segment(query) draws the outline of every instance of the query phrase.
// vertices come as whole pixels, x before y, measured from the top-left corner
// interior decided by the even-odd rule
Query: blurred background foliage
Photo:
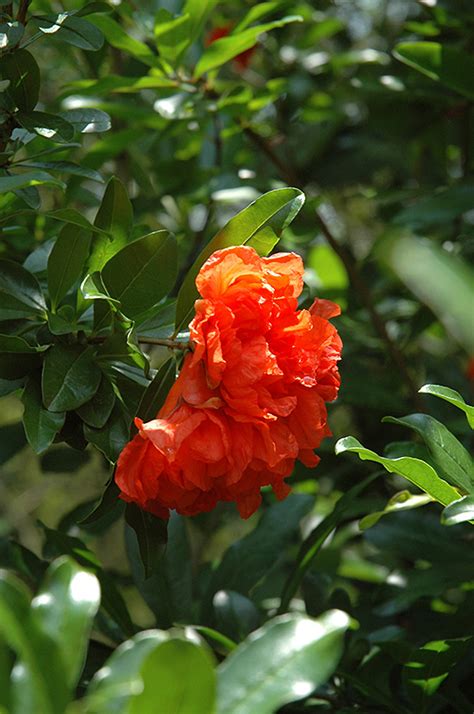
[[[425,382],[451,386],[471,402],[474,396],[474,116],[474,8],[469,0],[335,0],[316,2],[226,0],[183,20],[181,0],[128,0],[95,3],[35,1],[0,5],[5,21],[0,27],[0,258],[21,263],[44,284],[48,257],[59,233],[77,222],[77,214],[54,213],[69,208],[93,224],[111,175],[122,182],[113,197],[126,213],[129,197],[133,213],[132,239],[163,228],[175,234],[178,248],[178,287],[206,242],[234,215],[267,190],[293,185],[306,193],[306,204],[282,237],[278,249],[296,251],[305,258],[306,282],[302,305],[319,296],[339,302],[344,312],[336,322],[344,342],[341,395],[329,411],[334,438],[321,445],[321,462],[315,472],[298,465],[291,480],[296,494],[277,506],[266,493],[264,514],[243,522],[229,505],[197,518],[171,521],[173,537],[151,580],[144,580],[132,527],[125,525],[120,503],[92,522],[80,523],[102,494],[114,457],[90,427],[83,444],[68,433],[38,456],[28,447],[22,423],[21,383],[0,379],[0,562],[36,584],[45,564],[22,548],[44,558],[77,551],[77,537],[99,558],[102,589],[121,592],[119,613],[102,608],[90,653],[89,676],[116,644],[142,627],[190,623],[212,626],[237,642],[273,614],[303,538],[329,514],[340,496],[374,470],[372,466],[334,455],[335,439],[351,434],[378,453],[416,455],[423,446],[399,424],[381,424],[382,418],[427,410],[450,428],[468,450],[473,436],[462,414],[445,402],[417,393]],[[290,607],[317,616],[329,607],[341,607],[360,622],[360,631],[351,634],[339,670],[318,698],[284,711],[472,712],[473,635],[473,542],[468,525],[441,526],[438,505],[383,517],[372,529],[358,530],[358,519],[381,509],[407,483],[394,475],[374,480],[341,517],[342,524],[312,562]],[[140,327],[151,340],[173,334],[176,287]],[[245,566],[237,558],[271,532],[276,542],[262,551],[263,565],[242,585]],[[66,299],[48,328],[56,335],[77,329],[74,299]],[[24,58],[29,85],[15,88],[12,61],[19,43],[35,60]],[[105,428],[108,443],[127,440],[126,432],[110,417]],[[152,368],[159,369],[168,355],[167,348],[147,346]],[[140,396],[127,381],[122,396],[131,409]],[[221,589],[231,591],[231,605],[211,599]],[[25,10],[26,29],[9,20]],[[136,356],[132,369],[143,371],[144,363]],[[445,652],[433,663],[426,651]],[[413,670],[428,668],[418,680]]]

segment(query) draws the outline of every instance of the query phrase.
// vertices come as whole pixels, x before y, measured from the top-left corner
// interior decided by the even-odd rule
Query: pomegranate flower
[[[329,319],[340,313],[339,306],[325,300],[316,300],[309,310],[298,310],[297,299],[303,287],[303,265],[300,256],[286,252],[262,259],[251,247],[234,247],[214,252],[202,267],[196,281],[200,296],[195,305],[196,314],[190,325],[190,337],[194,351],[187,353],[180,374],[155,420],[145,423],[135,420],[139,433],[121,452],[115,477],[123,499],[164,518],[168,517],[170,508],[188,516],[213,509],[218,501],[235,501],[243,518],[249,517],[261,503],[261,486],[271,485],[279,500],[291,491],[285,480],[292,472],[296,458],[308,466],[315,466],[320,459],[313,451],[330,432],[327,423],[326,402],[336,399],[340,381],[337,365],[343,344]]]

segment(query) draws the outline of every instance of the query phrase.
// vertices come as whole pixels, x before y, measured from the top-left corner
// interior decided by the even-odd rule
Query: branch
[[[409,390],[412,399],[417,408],[422,411],[424,410],[417,387],[410,374],[403,354],[388,333],[385,323],[376,308],[369,289],[360,274],[355,257],[347,245],[343,245],[335,238],[320,212],[316,210],[315,214],[321,230],[328,243],[341,260],[347,272],[348,276],[361,304],[367,309],[374,328],[386,345],[388,353],[393,363],[397,368]],[[249,138],[268,158],[278,170],[282,179],[290,185],[302,187],[303,183],[298,175],[277,155],[268,141],[257,133],[250,126],[244,126],[244,132]]]
[[[29,5],[31,1],[32,0],[20,0],[19,8],[18,11],[17,16],[16,18],[18,22],[24,25],[26,25],[26,17]]]
[[[144,344],[168,347],[170,349],[180,350],[184,351],[193,349],[193,345],[190,341],[184,342],[170,338],[155,338],[144,336],[139,336],[137,340],[139,344]],[[107,337],[95,336],[87,339],[88,344],[101,344],[106,341]]]

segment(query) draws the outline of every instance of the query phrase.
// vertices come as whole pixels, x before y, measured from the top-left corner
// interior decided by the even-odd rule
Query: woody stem
[[[192,343],[189,341],[184,342],[170,338],[155,338],[144,336],[139,336],[137,340],[139,344],[144,344],[169,347],[169,349],[184,350],[192,349]],[[87,341],[91,344],[102,344],[108,338],[97,336],[95,337],[90,337]]]

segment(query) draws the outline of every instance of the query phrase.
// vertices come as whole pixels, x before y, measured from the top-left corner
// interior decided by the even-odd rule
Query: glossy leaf
[[[214,711],[215,701],[216,677],[212,661],[206,650],[193,642],[175,638],[157,646],[145,659],[140,670],[140,675],[143,682],[143,691],[131,700],[129,710],[130,714],[155,714],[159,701],[159,708],[164,712],[172,712],[176,714],[210,714]]]
[[[166,529],[166,523],[146,514],[135,507],[135,516],[134,533],[126,529],[126,547],[132,573],[136,585],[147,604],[155,616],[157,625],[166,628],[177,622],[183,623],[191,621],[193,614],[193,586],[192,557],[185,519],[176,513],[172,513]],[[142,532],[146,527],[149,532]]]
[[[92,347],[84,347],[77,345],[68,345],[56,344],[49,349],[45,357],[42,378],[42,389],[44,405],[50,410],[59,412],[74,409],[89,401],[97,390],[101,379],[101,372],[94,359],[94,353]]]
[[[285,188],[271,191],[261,196],[230,220],[214,237],[205,247],[187,274],[178,294],[176,313],[176,332],[180,331],[188,323],[192,316],[194,302],[198,295],[195,285],[195,279],[202,265],[214,251],[235,245],[244,245],[248,243],[264,228],[269,227],[278,235],[289,225],[301,208],[304,202],[304,195],[300,190],[293,188]]]
[[[17,117],[18,121],[28,132],[35,133],[44,138],[51,139],[56,141],[67,142],[73,138],[74,134],[74,127],[61,116],[38,111],[30,112],[18,112]]]
[[[38,65],[31,53],[24,49],[15,49],[14,52],[3,54],[0,60],[0,77],[11,82],[6,89],[6,93],[9,97],[20,110],[28,112],[33,110],[37,103],[39,94],[40,74]]]
[[[20,166],[27,168],[33,168],[44,169],[72,175],[78,176],[101,183],[105,181],[98,172],[70,161],[59,161],[22,161]],[[49,214],[52,218],[54,212]],[[58,209],[63,210],[69,210],[67,209]]]
[[[105,425],[110,416],[115,403],[115,393],[111,383],[105,376],[102,376],[100,384],[92,399],[87,402],[77,409],[77,412],[83,421],[91,427],[100,429]]]
[[[0,335],[0,376],[2,379],[15,380],[26,375],[41,364],[40,357],[38,350],[32,347],[21,337],[9,335]]]
[[[176,378],[176,365],[174,357],[170,357],[162,364],[151,382],[144,393],[137,410],[137,416],[141,418],[145,422],[155,418],[164,402]]]
[[[120,24],[110,17],[102,15],[99,16],[95,15],[91,20],[94,24],[103,34],[108,42],[111,46],[124,51],[129,55],[150,66],[156,65],[156,57],[146,44],[134,38],[123,29]]]
[[[159,630],[149,630],[140,633],[117,648],[107,661],[105,667],[97,672],[89,687],[85,708],[86,714],[122,714],[129,709],[130,700],[142,690],[142,680],[140,674],[141,667],[149,654],[168,638],[167,633]]]
[[[343,611],[331,610],[315,620],[295,614],[281,616],[272,620],[236,648],[218,668],[218,691],[217,714],[271,714],[285,704],[306,697],[327,681],[334,671],[342,654],[344,634],[349,625],[349,618]]]
[[[81,133],[99,133],[107,131],[111,128],[111,123],[110,116],[105,112],[101,110],[93,108],[79,108],[61,112],[60,116],[73,126],[75,130]]]
[[[3,49],[12,48],[19,43],[23,36],[24,32],[24,25],[16,21],[11,22],[7,22],[0,24],[0,47]]]
[[[460,409],[464,412],[470,426],[474,429],[474,406],[468,405],[460,394],[456,391],[447,387],[439,385],[428,384],[419,389],[420,393],[424,393],[436,396],[450,403]]]
[[[45,316],[46,306],[42,292],[38,282],[32,274],[20,265],[11,261],[0,260],[0,320],[27,318],[38,316]]]
[[[240,540],[232,544],[225,553],[221,562],[217,569],[212,573],[208,587],[206,598],[211,599],[218,590],[226,589],[247,595],[256,584],[261,581],[293,538],[299,527],[299,523],[312,507],[313,499],[310,495],[292,494],[285,500],[272,506],[262,514],[259,524],[253,531]]]
[[[471,99],[474,99],[474,60],[471,55],[462,50],[435,42],[406,42],[396,45],[394,52],[395,57],[406,64],[431,78],[440,82],[449,88]]]
[[[430,465],[418,459],[410,457],[402,457],[394,459],[385,458],[362,446],[358,440],[350,436],[340,439],[336,444],[336,455],[348,451],[357,453],[362,460],[369,460],[380,464],[388,471],[402,476],[445,506],[459,498],[459,493],[438,475]]]
[[[238,33],[227,36],[217,40],[207,47],[201,56],[195,68],[194,75],[197,79],[207,72],[221,66],[225,63],[254,46],[260,36],[264,33],[276,28],[281,27],[294,22],[302,22],[302,17],[295,15],[290,15],[281,19],[248,28]]]
[[[472,458],[464,447],[444,425],[429,415],[425,414],[413,414],[402,418],[386,417],[382,421],[403,425],[415,430],[424,440],[437,467],[444,479],[453,485],[467,492],[471,491],[474,487],[474,464]]]
[[[12,191],[18,191],[43,185],[57,187],[62,189],[66,188],[63,182],[44,171],[36,170],[38,171],[30,171],[20,174],[4,176],[0,176],[0,193],[6,193]]]
[[[248,598],[236,592],[228,590],[219,590],[214,596],[213,601],[213,605],[216,627],[227,636],[233,640],[239,642],[252,632],[257,629],[260,624],[260,614],[255,604]]]
[[[82,274],[88,257],[91,238],[90,233],[73,224],[65,224],[49,256],[47,267],[49,291],[53,313],[69,290],[78,281]]]
[[[99,50],[103,46],[104,38],[102,32],[90,22],[74,15],[65,12],[54,16],[36,18],[36,22],[39,26],[39,30],[46,35],[52,35],[58,40],[74,46],[84,50],[93,51]]]
[[[72,695],[84,662],[88,639],[94,617],[98,609],[100,601],[100,590],[99,583],[95,575],[81,568],[70,558],[61,558],[53,563],[49,568],[40,590],[31,603],[32,611],[31,617],[38,629],[55,643],[59,651],[65,680],[70,693]]]
[[[127,442],[129,438],[130,423],[126,415],[116,399],[116,401],[110,415],[110,416],[104,425],[100,428],[93,428],[86,423],[84,427],[84,433],[87,440],[96,446],[110,462],[114,463]]]
[[[126,523],[131,527],[135,534],[138,546],[140,558],[144,569],[145,579],[149,578],[156,568],[159,561],[163,557],[164,548],[167,542],[167,521],[157,517],[150,513],[143,510],[133,503],[129,503],[126,507],[125,516]]]
[[[16,697],[9,695],[12,706],[12,714],[32,714],[36,711],[40,711],[46,714],[56,714],[47,679],[41,665],[41,661],[35,650],[35,644],[29,627],[30,601],[30,596],[25,586],[21,581],[7,573],[2,571],[0,575],[0,631],[1,637],[18,656],[23,664],[23,676],[28,675],[29,690],[27,694],[29,708],[19,708],[15,702]]]
[[[360,530],[365,530],[374,526],[385,515],[403,510],[409,510],[421,507],[433,501],[432,497],[426,494],[413,494],[405,490],[394,495],[388,502],[383,511],[376,511],[369,514],[360,520],[359,524]]]
[[[107,262],[102,269],[102,278],[107,291],[112,297],[120,302],[122,311],[126,316],[133,318],[154,306],[166,295],[173,286],[176,279],[177,267],[177,248],[175,239],[166,231],[156,231],[140,238],[125,246],[111,258]]]
[[[34,377],[28,379],[22,394],[22,401],[24,406],[23,421],[26,435],[29,443],[36,453],[41,453],[47,449],[53,441],[56,435],[61,429],[65,420],[65,412],[51,412],[44,408],[42,400],[41,387]]]
[[[441,520],[444,525],[454,525],[468,521],[474,522],[474,495],[468,495],[448,505],[442,512]]]
[[[133,210],[124,186],[117,177],[112,177],[107,185],[94,225],[110,234],[110,238],[102,235],[98,236],[93,243],[89,269],[91,273],[100,270],[110,258],[114,255],[127,243],[133,222]]]

